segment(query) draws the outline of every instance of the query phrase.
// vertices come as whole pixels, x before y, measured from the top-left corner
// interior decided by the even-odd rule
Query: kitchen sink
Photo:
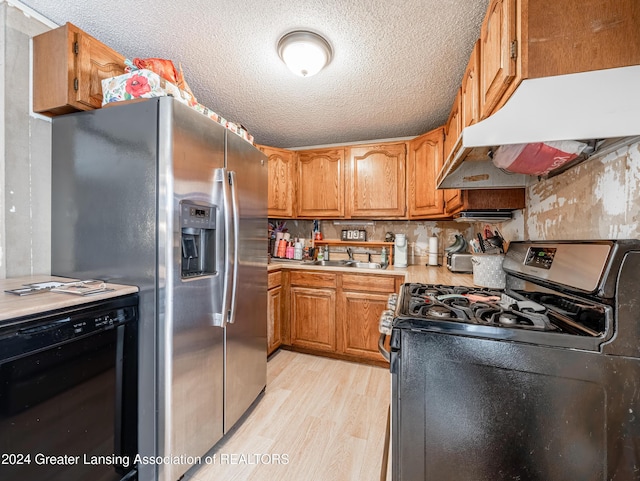
[[[375,269],[381,269],[382,265],[378,263],[370,262],[351,262],[347,265],[350,267],[362,268]]]
[[[305,264],[315,265],[320,266],[343,267],[363,268],[372,269],[380,269],[382,268],[381,264],[372,262],[361,262],[346,260],[316,260],[318,261],[305,262]]]
[[[328,260],[315,260],[317,261],[312,261],[308,263],[312,265],[324,266],[339,267],[343,267],[350,266],[350,261],[346,260],[334,260],[336,261]]]

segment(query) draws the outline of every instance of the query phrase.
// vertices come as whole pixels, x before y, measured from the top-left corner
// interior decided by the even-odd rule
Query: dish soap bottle
[[[381,262],[382,267],[387,267],[388,263],[387,255],[387,251],[385,247],[383,247],[381,251],[380,264]]]

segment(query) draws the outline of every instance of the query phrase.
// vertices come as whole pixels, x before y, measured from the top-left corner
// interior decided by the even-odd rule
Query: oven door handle
[[[390,352],[385,349],[384,344],[386,340],[387,336],[386,334],[382,333],[381,333],[379,337],[378,344],[378,349],[381,355],[389,362],[391,357]]]

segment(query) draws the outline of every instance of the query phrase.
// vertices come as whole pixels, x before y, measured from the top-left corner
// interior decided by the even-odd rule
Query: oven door
[[[137,317],[115,327],[104,327],[77,338],[68,339],[69,332],[64,323],[82,324],[77,314],[71,317],[61,314],[48,324],[38,323],[36,327],[25,326],[2,340],[13,343],[14,352],[18,341],[26,346],[44,332],[48,339],[66,339],[43,346],[23,355],[0,359],[0,477],[4,481],[44,480],[53,481],[86,480],[97,481],[112,481],[135,478],[134,458],[137,448]],[[88,322],[100,317],[100,313],[92,312]],[[0,351],[7,352],[7,344],[0,341]]]
[[[392,337],[392,469],[394,481],[426,480],[431,481],[485,481],[522,479],[530,481],[636,479],[640,458],[640,423],[636,417],[640,405],[640,392],[631,380],[640,379],[640,362],[636,359],[608,356],[597,353],[484,339],[411,329],[394,329]]]

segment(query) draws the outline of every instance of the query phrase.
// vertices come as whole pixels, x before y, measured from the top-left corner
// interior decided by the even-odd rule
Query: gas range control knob
[[[389,310],[384,310],[381,315],[379,322],[379,333],[387,335],[391,335],[393,325],[394,315],[393,311]]]
[[[389,295],[387,303],[387,309],[392,311],[396,309],[398,298],[398,294],[394,293]]]

